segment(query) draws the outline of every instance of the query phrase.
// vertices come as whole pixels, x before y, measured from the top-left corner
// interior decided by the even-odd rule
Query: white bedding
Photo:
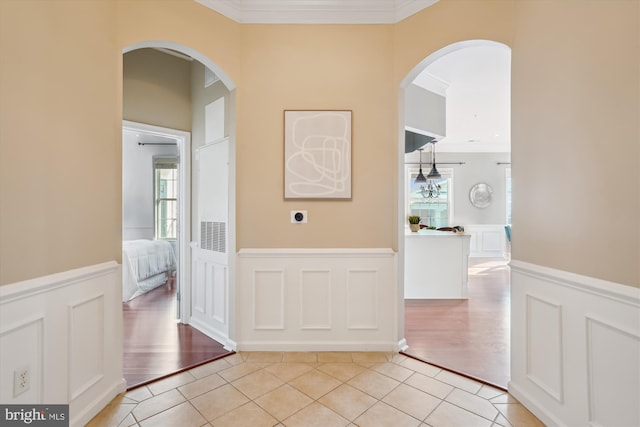
[[[128,301],[165,283],[169,275],[176,267],[176,259],[171,245],[168,241],[156,240],[131,240],[129,241],[123,241],[123,272],[122,295],[123,301]]]

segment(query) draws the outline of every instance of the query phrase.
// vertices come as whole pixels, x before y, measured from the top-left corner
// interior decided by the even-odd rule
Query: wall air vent
[[[200,226],[201,232],[200,245],[201,249],[222,253],[226,253],[226,228],[227,224],[224,222],[201,221]]]

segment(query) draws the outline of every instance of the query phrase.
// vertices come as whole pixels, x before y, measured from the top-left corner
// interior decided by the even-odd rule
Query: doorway
[[[185,286],[189,281],[189,255],[188,257],[190,221],[190,168],[188,160],[190,156],[190,136],[188,132],[128,121],[124,120],[123,128],[123,241],[146,240],[160,239],[169,242],[175,258],[175,270],[168,272],[168,279],[175,283],[177,299],[188,293]],[[165,165],[170,164],[172,159],[175,163],[175,181],[167,186],[164,196],[168,196],[175,200],[170,207],[173,212],[163,219],[159,217],[158,211],[162,208],[166,211],[168,203],[159,207],[160,199],[159,179],[156,179],[158,161]],[[181,323],[188,323],[189,303],[183,299],[176,306],[177,310],[176,317]],[[171,229],[169,236],[157,229],[164,222],[163,229]]]
[[[438,168],[451,168],[451,194],[447,193],[450,227],[462,226],[471,237],[471,255],[468,259],[468,299],[443,299],[439,296],[422,300],[408,299],[402,301],[402,332],[408,346],[403,352],[415,357],[505,389],[509,378],[509,287],[510,275],[506,253],[507,245],[504,227],[508,222],[505,171],[510,162],[510,49],[502,44],[484,40],[471,40],[450,45],[432,54],[415,67],[401,84],[400,133],[400,199],[398,211],[399,265],[405,266],[405,236],[407,226],[407,215],[415,210],[409,204],[416,201],[409,184],[411,168],[417,168],[419,161],[415,138],[405,141],[405,132],[420,134],[429,141],[437,142],[423,149],[437,152]],[[470,190],[478,183],[490,184],[493,188],[492,203],[479,207],[474,205]],[[435,206],[432,199],[420,199],[420,206],[424,205]],[[428,286],[429,271],[424,271],[424,283]],[[398,281],[404,285],[404,267]],[[489,92],[495,84],[501,85],[497,91]],[[491,81],[492,73],[500,82]],[[427,160],[426,171],[432,167]],[[487,312],[490,316],[475,316]],[[487,351],[476,352],[483,347]]]
[[[198,260],[202,244],[200,195],[210,183],[204,182],[199,171],[202,148],[209,143],[209,111],[218,118],[216,132],[223,132],[227,143],[224,161],[228,175],[224,204],[227,221],[224,248],[235,248],[235,228],[232,221],[235,217],[235,207],[232,202],[235,189],[235,139],[234,86],[226,74],[210,60],[200,53],[190,48],[170,42],[149,41],[125,48],[123,54],[136,53],[132,60],[124,61],[123,86],[123,111],[126,118],[137,118],[136,122],[124,122],[127,127],[134,128],[139,137],[173,139],[177,151],[176,158],[179,190],[178,205],[178,235],[175,246],[177,262],[176,287],[173,294],[161,287],[145,295],[134,304],[142,308],[155,304],[158,310],[150,309],[149,314],[165,313],[175,310],[171,325],[172,337],[163,336],[155,343],[162,347],[164,337],[173,343],[178,343],[179,348],[172,350],[174,360],[179,360],[181,365],[168,368],[164,375],[192,366],[218,357],[235,349],[229,331],[235,320],[232,301],[234,290],[233,257],[224,254],[224,263],[230,267],[222,275],[217,273],[216,278],[224,281],[226,288],[222,296],[197,292],[202,286]],[[231,307],[216,325],[211,326],[194,316],[198,307]],[[152,122],[157,124],[178,123],[178,128],[190,131],[183,131],[139,122]],[[159,66],[157,61],[178,62],[177,69]],[[215,328],[222,323],[224,327],[222,334]],[[162,332],[151,331],[145,335],[152,336]],[[146,78],[149,69],[157,72]],[[131,355],[125,348],[125,359]],[[160,156],[160,160],[167,160],[166,156]],[[127,91],[134,95],[127,98]],[[214,103],[219,97],[223,102]],[[125,308],[125,327],[127,321]]]

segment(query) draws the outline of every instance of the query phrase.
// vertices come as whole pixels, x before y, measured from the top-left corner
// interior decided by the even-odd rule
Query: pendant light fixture
[[[421,154],[423,150],[424,149],[420,148],[417,150],[421,153],[420,154],[419,172],[415,179],[415,184],[425,184],[427,181],[422,171],[421,160]]]
[[[432,156],[432,167],[428,175],[427,174],[427,179],[431,180],[440,179],[441,175],[438,171],[436,167],[435,150],[435,140],[431,142],[432,146],[432,152],[431,150]],[[416,177],[416,181],[417,183],[417,179]]]

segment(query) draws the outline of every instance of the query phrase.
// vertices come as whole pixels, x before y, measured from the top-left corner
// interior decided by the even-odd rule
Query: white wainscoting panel
[[[228,273],[228,266],[226,262],[226,254],[200,248],[198,244],[192,242],[191,247],[192,268],[191,293],[192,300],[191,309],[191,315],[188,323],[205,334],[229,348],[228,335],[229,328]]]
[[[587,315],[587,348],[589,383],[588,387],[589,397],[590,421],[593,426],[640,426],[640,402],[638,398],[640,394],[640,337],[637,333]],[[619,385],[628,383],[631,389],[631,393],[621,393]],[[635,411],[629,410],[635,407]]]
[[[105,331],[104,318],[104,294],[69,304],[69,329],[70,399],[74,400],[104,378]]]
[[[397,320],[396,255],[391,249],[242,249],[237,256],[237,291],[238,327],[237,344],[239,350],[252,351],[264,350],[293,351],[338,351],[367,350],[398,351]]]
[[[511,379],[508,390],[547,425],[554,426],[630,427],[640,425],[640,319],[640,289],[531,264],[516,260],[511,260]]]
[[[83,426],[115,397],[126,388],[122,373],[122,283],[121,266],[113,261],[11,284],[0,287],[0,395],[0,401],[6,404],[70,404],[70,426]],[[31,388],[18,396],[14,396],[13,380],[14,371],[29,367],[31,378]]]
[[[378,316],[379,296],[378,277],[379,275],[377,270],[357,270],[349,269],[347,272],[347,327],[350,329],[365,329],[376,330],[378,327]]]
[[[284,312],[285,308],[284,295],[284,270],[257,270],[254,272],[253,289],[253,294],[255,297],[252,304],[254,313],[254,317],[253,326],[254,330],[280,330],[284,329]]]
[[[302,329],[320,329],[331,330],[331,274],[330,270],[300,270],[300,324]]]
[[[557,401],[562,402],[563,397],[562,386],[562,306],[553,302],[527,294],[527,372],[528,378]],[[536,351],[539,343],[545,343],[545,351]]]
[[[44,313],[31,313],[31,317],[26,317],[13,324],[9,323],[12,319],[3,312],[0,334],[0,379],[0,402],[5,403],[25,404],[43,401],[43,375],[42,371],[44,352]],[[28,369],[31,375],[31,385],[29,389],[14,397],[13,383],[14,371]],[[5,308],[0,305],[0,310]]]
[[[470,252],[469,257],[504,257],[507,252],[506,247],[506,233],[504,228],[504,224],[473,224],[464,226],[466,233],[471,235]]]

